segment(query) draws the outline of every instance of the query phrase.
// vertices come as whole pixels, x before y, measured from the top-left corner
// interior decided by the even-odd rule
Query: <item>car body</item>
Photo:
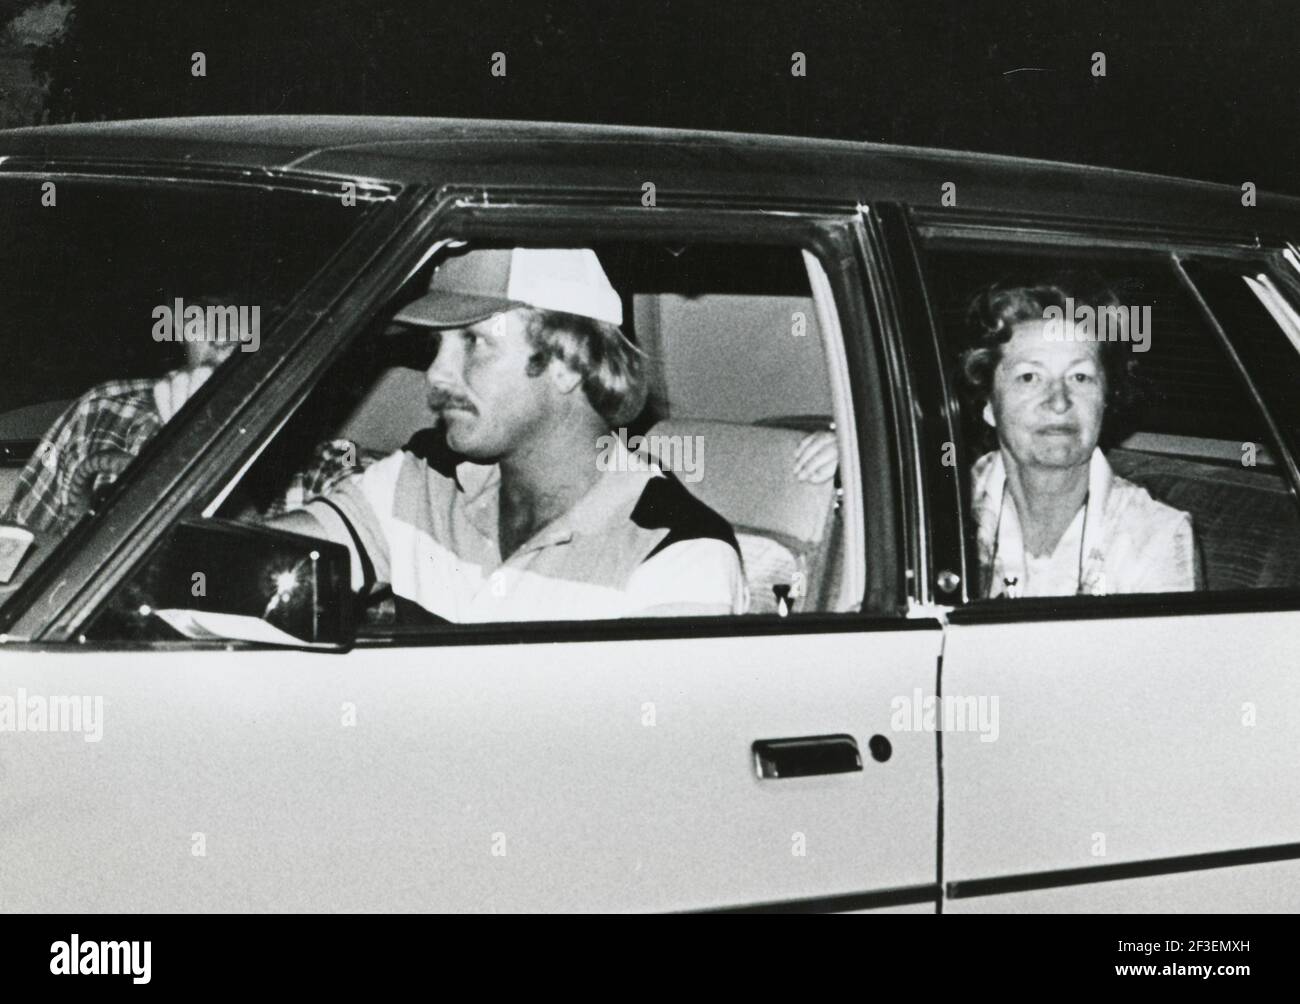
[[[1278,505],[1294,509],[1300,429],[1293,402],[1267,381],[1300,358],[1284,330],[1300,300],[1300,200],[1236,188],[1073,165],[835,141],[591,126],[450,120],[268,117],[87,124],[0,132],[0,181],[57,185],[64,206],[84,183],[155,191],[283,192],[367,210],[295,283],[273,330],[161,434],[107,502],[0,605],[0,684],[6,694],[102,696],[102,737],[0,732],[0,909],[16,911],[395,910],[869,910],[890,912],[1292,910],[1300,906],[1300,682],[1289,641],[1300,632],[1300,582],[1165,595],[982,602],[974,596],[966,479],[950,448],[966,439],[946,350],[939,264],[990,255],[1114,255],[1161,272],[1227,352],[1269,433]],[[790,247],[801,253],[824,354],[828,408],[840,441],[840,563],[824,608],[797,616],[467,625],[366,636],[349,629],[295,647],[245,640],[129,640],[96,634],[96,618],[184,521],[204,520],[354,338],[447,238],[587,244],[612,237],[662,246]],[[1261,356],[1224,312],[1232,290],[1196,270],[1270,279],[1273,355]],[[742,409],[792,369],[754,356],[755,379],[736,386],[734,424],[763,424]],[[957,699],[964,722],[943,719],[943,698]],[[210,216],[207,243],[227,239]],[[1291,532],[1288,514],[1267,539]]]

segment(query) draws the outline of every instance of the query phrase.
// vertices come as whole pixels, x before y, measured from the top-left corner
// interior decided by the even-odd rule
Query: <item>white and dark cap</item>
[[[593,250],[583,248],[547,249],[515,248],[511,249],[476,249],[448,258],[437,267],[426,294],[403,308],[396,316],[396,321],[436,328],[457,328],[475,324],[502,312],[524,306],[545,310],[561,311],[617,325],[623,324],[622,304]]]

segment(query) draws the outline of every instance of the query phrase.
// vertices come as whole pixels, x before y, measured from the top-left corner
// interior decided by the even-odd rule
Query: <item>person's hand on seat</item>
[[[838,467],[838,445],[833,431],[824,431],[810,434],[801,441],[796,450],[794,469],[794,473],[797,480],[818,484],[825,482],[834,476]]]

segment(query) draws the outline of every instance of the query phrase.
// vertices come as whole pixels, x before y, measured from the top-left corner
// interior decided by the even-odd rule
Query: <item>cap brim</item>
[[[497,314],[525,305],[508,299],[442,291],[429,293],[405,306],[394,318],[398,322],[436,328],[454,328],[467,326],[489,319]]]

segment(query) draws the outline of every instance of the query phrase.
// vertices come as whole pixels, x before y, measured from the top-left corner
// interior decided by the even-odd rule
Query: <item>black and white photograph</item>
[[[1300,7],[1283,2],[554,2],[550,0],[2,0],[0,30],[0,913],[26,941],[0,940],[4,970],[78,987],[203,985],[160,940],[202,920],[257,941],[293,916],[339,938],[382,916],[407,933],[432,914],[677,914],[714,925],[771,923],[734,914],[1020,914],[973,931],[943,920],[927,945],[967,944],[1012,983],[1030,972],[988,937],[1049,938],[1056,979],[1251,980],[1285,958],[1243,924],[1300,909]],[[879,951],[918,952],[916,932],[898,931]]]

